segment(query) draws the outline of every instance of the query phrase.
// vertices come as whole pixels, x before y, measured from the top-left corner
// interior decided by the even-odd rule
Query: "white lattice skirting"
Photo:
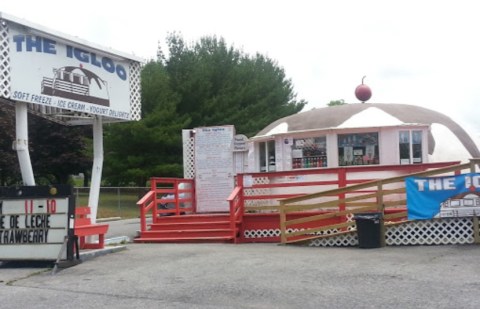
[[[385,233],[385,239],[386,245],[394,246],[395,245],[440,245],[463,244],[473,244],[475,231],[473,222],[473,218],[445,218],[431,220],[413,221],[407,222],[400,225],[386,226]],[[350,233],[324,238],[311,240],[307,246],[324,247],[331,247],[358,246],[358,239],[356,233]],[[244,237],[251,240],[258,238],[272,237],[276,237],[280,236],[280,229],[266,229],[264,230],[248,230],[244,231]],[[335,231],[328,231],[324,234],[330,234]],[[288,230],[291,232],[295,230]]]
[[[388,227],[385,232],[386,242],[387,245],[437,245],[460,244],[470,244],[474,243],[474,229],[473,218],[445,218],[443,219],[417,221],[413,221],[400,225]]]

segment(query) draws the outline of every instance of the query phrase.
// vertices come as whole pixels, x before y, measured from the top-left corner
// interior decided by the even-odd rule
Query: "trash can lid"
[[[379,219],[382,217],[382,213],[378,212],[372,212],[368,213],[358,213],[354,214],[354,219],[358,219],[373,220]]]

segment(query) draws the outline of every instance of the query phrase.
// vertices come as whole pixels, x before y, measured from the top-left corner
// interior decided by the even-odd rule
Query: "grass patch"
[[[100,192],[97,215],[97,218],[121,217],[125,219],[139,217],[140,212],[136,203],[143,195],[146,191],[144,189],[132,188],[102,188]],[[76,189],[74,191],[76,197],[76,206],[84,206],[88,205],[88,188]]]

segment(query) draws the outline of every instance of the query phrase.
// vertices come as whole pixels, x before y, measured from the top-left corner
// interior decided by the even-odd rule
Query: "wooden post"
[[[480,234],[479,227],[479,220],[477,216],[475,215],[474,214],[473,221],[473,226],[474,238],[474,242],[475,244],[479,244],[480,242],[480,237],[479,232]]]
[[[283,201],[280,201],[280,226],[281,238],[281,242],[282,244],[286,244],[287,240],[286,235],[286,212],[285,205]]]
[[[476,169],[476,164],[480,163],[478,161],[478,159],[470,159],[470,171],[471,173],[475,173]]]
[[[381,247],[385,247],[386,243],[385,236],[384,211],[385,209],[383,201],[383,183],[381,180],[377,182],[377,206],[378,212],[382,213],[381,214],[380,223],[380,245]]]
[[[245,216],[245,207],[244,192],[244,188],[243,184],[244,184],[243,174],[241,174],[237,176],[237,186],[241,187],[238,198],[239,208],[240,223],[239,227],[240,235],[240,239],[243,243],[245,238],[244,232],[245,228],[244,218]]]
[[[342,168],[338,170],[338,186],[339,188],[343,188],[347,186],[347,178],[346,169],[344,168]],[[339,211],[343,211],[346,210],[346,206],[345,203],[341,203],[337,206],[339,206]],[[346,194],[344,193],[342,193],[338,195],[339,200],[344,199],[346,198]],[[343,221],[342,219],[342,222],[346,222],[346,216]]]
[[[158,219],[158,195],[156,191],[158,187],[156,178],[152,178],[151,181],[151,191],[153,191],[153,201],[152,201],[154,204],[152,211],[152,223],[157,223]],[[144,212],[143,217],[145,221],[145,217],[146,213]]]
[[[382,181],[378,181],[377,184],[377,207],[378,211],[384,213],[383,195],[383,185]]]
[[[241,190],[239,194],[240,211],[242,219],[242,225],[243,223],[243,217],[245,213],[244,196],[244,176],[243,174],[239,174],[237,177],[237,186],[241,188]]]

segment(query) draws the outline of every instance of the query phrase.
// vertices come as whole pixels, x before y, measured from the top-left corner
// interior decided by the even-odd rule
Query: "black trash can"
[[[385,237],[383,219],[383,214],[380,212],[373,212],[369,213],[358,213],[353,216],[356,222],[359,247],[362,248],[379,248],[385,246]]]

